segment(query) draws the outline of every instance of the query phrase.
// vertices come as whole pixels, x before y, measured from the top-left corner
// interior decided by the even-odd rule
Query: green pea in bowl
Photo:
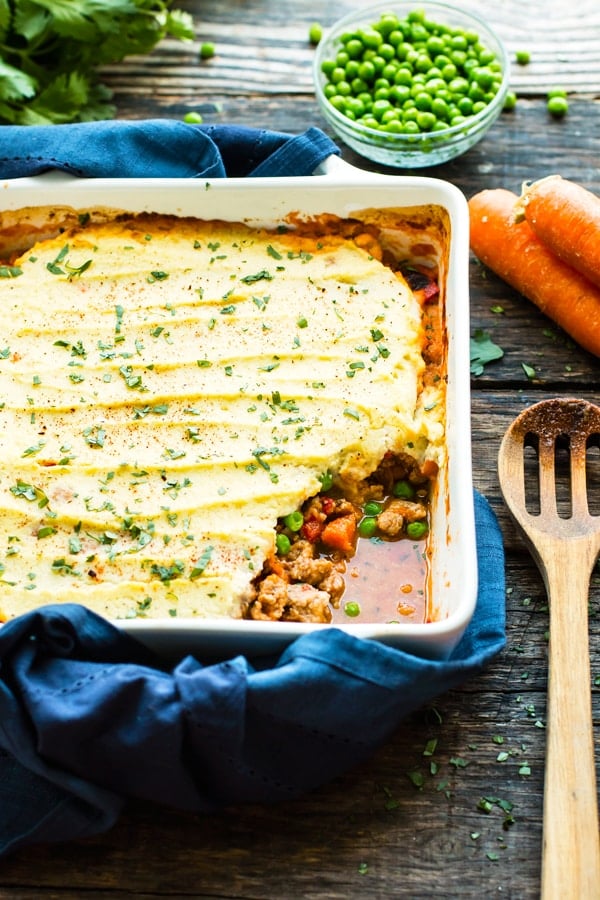
[[[316,48],[313,71],[316,95],[323,116],[337,135],[357,153],[375,162],[394,167],[411,169],[441,164],[465,152],[482,138],[501,113],[508,90],[510,74],[509,59],[503,43],[488,24],[473,14],[449,4],[417,1],[416,5],[404,2],[366,7],[342,18],[326,32]]]

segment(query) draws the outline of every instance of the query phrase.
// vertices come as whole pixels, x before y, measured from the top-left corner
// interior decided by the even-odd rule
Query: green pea
[[[530,61],[530,53],[525,50],[517,50],[515,54],[515,58],[516,62],[520,65],[527,65]]]
[[[388,62],[395,59],[395,48],[391,44],[383,43],[378,49],[378,53],[382,58]]]
[[[359,76],[359,69],[360,65],[358,61],[353,59],[350,59],[345,67],[346,80],[351,83],[353,80]]]
[[[408,57],[413,54],[413,48],[411,44],[403,39],[402,42],[396,45],[396,56],[398,60],[405,63],[410,64]]]
[[[433,98],[431,109],[432,113],[439,119],[448,119],[448,104],[442,97],[437,96]]]
[[[396,50],[401,44],[404,40],[404,35],[402,31],[396,28],[388,34],[388,41]]]
[[[200,47],[199,55],[201,59],[206,60],[214,57],[215,53],[215,47],[213,43],[209,42],[203,42]]]
[[[415,491],[414,487],[407,480],[399,480],[393,485],[392,492],[393,496],[397,498],[408,499],[414,498]]]
[[[410,119],[404,121],[403,128],[403,132],[410,135],[415,134],[421,133],[419,127],[416,121]]]
[[[517,103],[517,97],[516,93],[512,91],[508,91],[504,99],[503,110],[510,111],[514,109]]]
[[[392,13],[384,13],[375,27],[383,36],[389,39],[389,35],[397,29],[399,25],[398,17]]]
[[[380,121],[382,116],[385,111],[391,107],[390,100],[384,99],[374,101],[372,108],[372,113],[375,118]]]
[[[400,106],[410,97],[410,90],[408,86],[396,84],[390,90],[389,99],[393,102]]]
[[[396,85],[400,85],[408,87],[412,85],[413,78],[412,71],[408,67],[403,66],[399,67],[394,76],[394,82]]]
[[[360,66],[359,71],[359,76],[362,80],[366,82],[370,82],[374,80],[376,73],[375,67],[370,60],[364,60]]]
[[[361,609],[359,603],[351,601],[345,604],[344,609],[345,614],[352,618],[356,617],[360,615]]]
[[[548,98],[547,103],[547,110],[553,117],[562,118],[568,111],[568,102],[566,98],[561,96],[553,96]]]
[[[445,43],[441,37],[434,35],[427,38],[426,47],[429,54],[434,57],[437,55],[442,54],[445,48]]]
[[[374,536],[377,530],[377,519],[371,516],[363,518],[359,523],[358,530],[359,535],[364,538],[370,538]]]
[[[291,543],[289,538],[283,533],[278,533],[276,537],[276,548],[278,555],[283,556],[288,554],[291,548]]]
[[[383,125],[388,125],[395,121],[399,121],[400,111],[397,109],[390,108],[384,112],[380,120]]]
[[[376,72],[379,76],[382,73],[387,64],[383,57],[378,55],[374,55],[372,59],[373,64]]]
[[[494,80],[494,74],[490,68],[485,66],[474,69],[474,77],[479,87],[483,88],[485,90],[491,86]]]
[[[345,98],[340,95],[336,93],[328,99],[329,101],[334,108],[343,113],[344,113],[345,109]]]
[[[415,68],[417,72],[425,73],[429,71],[432,67],[433,63],[431,59],[428,55],[422,54],[417,59],[415,63]]]
[[[466,50],[468,46],[468,42],[466,36],[463,34],[454,34],[450,39],[449,43],[453,50]]]
[[[364,103],[365,102],[361,95],[368,94],[369,99],[371,99],[371,95],[368,92],[368,84],[362,78],[358,77],[351,80],[351,86],[354,94],[361,97]]]
[[[380,124],[377,119],[372,116],[366,116],[361,120],[364,127],[373,129],[377,130]]]
[[[419,521],[410,522],[406,527],[406,533],[409,538],[418,540],[424,537],[428,531],[428,526],[426,522],[421,520]]]
[[[338,82],[336,86],[338,94],[345,97],[349,97],[351,95],[352,91],[350,84],[345,80],[341,80],[343,81]]]
[[[384,124],[384,131],[391,134],[399,134],[403,132],[403,123],[396,117],[390,120],[382,121],[383,126]]]
[[[470,97],[464,96],[459,99],[457,103],[458,110],[462,116],[468,116],[472,115],[473,111],[473,101]]]
[[[468,92],[468,96],[473,102],[483,99],[485,95],[482,89],[476,82],[472,82],[469,87]]]
[[[482,48],[481,52],[479,54],[479,62],[483,65],[487,65],[491,63],[495,58],[495,54],[490,50],[486,48]]]
[[[183,118],[183,121],[188,124],[200,124],[203,122],[203,118],[201,114],[193,111],[185,114]]]
[[[375,91],[373,96],[375,101],[384,100],[390,100],[390,89],[381,87]]]
[[[372,500],[365,503],[364,508],[364,512],[366,516],[377,516],[382,512],[383,508],[383,504],[377,501]]]
[[[304,522],[304,517],[300,511],[295,511],[285,516],[283,520],[284,524],[290,531],[294,532],[298,532],[301,528]]]
[[[432,106],[432,98],[430,94],[424,91],[421,91],[414,96],[415,104],[418,110],[423,111],[430,111]]]
[[[449,82],[448,89],[454,94],[466,94],[469,89],[469,81],[465,78],[461,76],[457,76]]]
[[[374,29],[361,29],[358,33],[361,40],[364,46],[370,49],[378,49],[383,42],[382,34]]]
[[[465,51],[461,50],[451,50],[451,61],[456,65],[463,68],[467,59],[467,55]]]
[[[419,111],[417,116],[416,121],[419,127],[423,131],[428,131],[432,129],[435,123],[436,119],[435,115],[429,111]]]
[[[357,118],[365,114],[365,109],[364,105],[361,100],[355,97],[349,96],[346,101],[346,110],[350,110]]]
[[[412,43],[426,42],[428,35],[427,29],[420,23],[416,23],[412,26],[410,34]]]
[[[322,37],[322,27],[319,22],[315,22],[310,25],[308,34],[309,38],[309,42],[313,45],[317,45],[320,41]]]
[[[355,38],[351,38],[345,45],[346,52],[351,59],[357,59],[361,57],[364,47],[362,43],[359,39]]]
[[[321,484],[321,490],[326,491],[330,490],[333,485],[333,476],[331,472],[327,471],[319,475],[319,480]]]

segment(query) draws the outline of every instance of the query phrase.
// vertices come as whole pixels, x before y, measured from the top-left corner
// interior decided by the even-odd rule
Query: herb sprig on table
[[[112,92],[100,81],[99,68],[120,61],[128,56],[149,53],[166,35],[185,41],[194,39],[193,21],[188,13],[170,9],[170,0],[0,0],[0,123],[26,125],[53,124],[107,119],[113,117]]]

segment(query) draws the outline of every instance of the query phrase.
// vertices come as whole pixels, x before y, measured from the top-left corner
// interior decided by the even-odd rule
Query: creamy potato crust
[[[320,491],[322,474],[330,472],[341,484],[360,481],[374,471],[387,452],[403,452],[439,461],[443,445],[443,406],[435,389],[422,390],[424,340],[420,306],[402,277],[380,261],[375,243],[333,233],[316,235],[250,229],[242,225],[148,216],[88,226],[37,244],[17,261],[1,284],[4,329],[0,354],[0,619],[52,602],[79,602],[110,618],[145,616],[239,617],[266,559],[274,553],[275,522]]]

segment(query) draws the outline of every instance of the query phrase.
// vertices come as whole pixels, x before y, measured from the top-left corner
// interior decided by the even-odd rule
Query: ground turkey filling
[[[425,539],[428,532],[429,501],[434,467],[421,468],[414,458],[406,454],[395,455],[389,454],[371,477],[357,484],[330,486],[304,504],[301,509],[280,520],[277,526],[277,554],[269,558],[255,584],[255,593],[246,606],[244,617],[249,619],[323,623],[330,623],[333,609],[338,608],[345,589],[344,573],[349,559],[355,554],[357,540],[375,538],[386,541]]]

